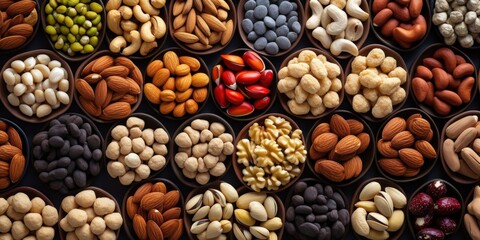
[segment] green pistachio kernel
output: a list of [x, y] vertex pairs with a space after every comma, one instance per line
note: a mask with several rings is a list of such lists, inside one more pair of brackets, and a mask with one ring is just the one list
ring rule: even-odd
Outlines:
[[46, 26], [45, 31], [46, 33], [50, 35], [54, 35], [57, 34], [56, 29], [52, 26]]
[[98, 32], [97, 28], [95, 27], [90, 28], [87, 32], [87, 35], [90, 36], [96, 36]]
[[60, 32], [64, 35], [66, 35], [70, 33], [70, 29], [67, 27], [62, 25], [60, 28]]
[[73, 25], [70, 29], [70, 33], [75, 34], [73, 35], [78, 35], [79, 31], [79, 26], [77, 25]]
[[84, 27], [80, 27], [79, 30], [79, 35], [84, 35], [86, 33], [86, 29]]
[[75, 22], [77, 23], [75, 24], [82, 25], [84, 24], [86, 20], [84, 16], [78, 16], [78, 17]]
[[96, 25], [98, 26], [96, 26], [99, 31], [101, 30], [103, 26], [101, 22], [98, 24]]
[[65, 16], [62, 14], [55, 14], [53, 15], [54, 17], [58, 23], [63, 24], [65, 19]]
[[86, 20], [83, 25], [83, 27], [87, 28], [91, 28], [92, 26], [92, 22], [90, 20]]
[[64, 22], [66, 26], [70, 28], [71, 27], [74, 25], [74, 22], [72, 18], [68, 16], [66, 17], [65, 18], [65, 22]]
[[97, 13], [101, 13], [103, 10], [102, 4], [101, 6], [100, 4], [96, 2], [92, 2], [91, 4], [90, 2], [90, 6], [89, 4], [91, 10]]
[[67, 11], [67, 15], [71, 17], [73, 17], [77, 16], [77, 10], [76, 12], [75, 8], [69, 8]]
[[57, 49], [62, 49], [64, 47], [64, 43], [63, 39], [60, 38], [55, 42], [54, 47]]
[[94, 25], [98, 25], [101, 21], [101, 15], [97, 15], [97, 17], [96, 18], [92, 20], [92, 24]]
[[47, 14], [51, 14], [52, 13], [54, 9], [53, 8], [50, 4], [47, 4], [45, 7], [45, 13]]
[[56, 8], [56, 12], [59, 13], [63, 14], [64, 13], [67, 11], [67, 7], [63, 5], [61, 6], [59, 6]]
[[72, 43], [76, 42], [77, 39], [76, 38], [73, 34], [68, 34], [67, 36], [68, 42]]
[[82, 50], [83, 50], [83, 45], [79, 44], [81, 43], [75, 42], [71, 44], [70, 47], [73, 51], [78, 52]]
[[58, 40], [59, 39], [59, 35], [50, 35], [50, 39], [54, 42]]
[[53, 25], [57, 22], [56, 21], [52, 14], [48, 14], [50, 15], [47, 15], [46, 21], [48, 25]]
[[94, 36], [90, 38], [90, 42], [89, 43], [93, 46], [97, 46], [98, 42], [98, 37], [96, 36]]
[[62, 51], [67, 52], [70, 47], [69, 43], [65, 43], [62, 48]]
[[58, 5], [58, 3], [54, 0], [49, 0], [49, 4], [48, 4], [52, 9], [53, 12], [53, 9], [57, 7]]
[[87, 11], [85, 15], [87, 19], [92, 20], [96, 18], [97, 17], [97, 13], [93, 11]]
[[83, 48], [83, 53], [87, 54], [90, 53], [94, 51], [94, 47], [92, 45], [88, 44], [86, 44]]
[[68, 6], [72, 6], [72, 7], [77, 5], [79, 2], [79, 0], [68, 0], [67, 2]]

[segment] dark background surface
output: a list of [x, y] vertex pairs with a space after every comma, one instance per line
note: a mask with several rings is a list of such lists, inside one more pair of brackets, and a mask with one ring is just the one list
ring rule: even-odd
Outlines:
[[[421, 185], [431, 179], [442, 178], [454, 184], [465, 198], [474, 185], [464, 185], [456, 183], [445, 174], [439, 158], [436, 165], [428, 175], [416, 181], [408, 183], [399, 183], [407, 194], [407, 199]], [[100, 175], [93, 179], [92, 184], [105, 190], [115, 196], [118, 202], [122, 204], [124, 195], [129, 187], [121, 185], [118, 180], [110, 177], [104, 167]], [[38, 189], [51, 199], [58, 209], [64, 196], [51, 190], [39, 180], [39, 179], [31, 163], [24, 178], [18, 186], [28, 186]], [[0, 55], [0, 65], [2, 66], [8, 59], [16, 54], [36, 49], [51, 49], [43, 29], [40, 29], [31, 44], [15, 53]], [[0, 106], [0, 117], [6, 118], [15, 122], [24, 130], [29, 140], [42, 128], [44, 124], [33, 124], [20, 121], [7, 111], [4, 106]], [[401, 54], [409, 68], [420, 53], [431, 44], [443, 42], [432, 28], [425, 43], [414, 51]], [[169, 133], [173, 134], [182, 121], [178, 120], [170, 120], [158, 115], [150, 106], [144, 98], [137, 112], [147, 113], [159, 119], [168, 129]], [[348, 187], [341, 188], [349, 200], [353, 197], [354, 191], [361, 182], [373, 177], [381, 177], [376, 165], [372, 164], [371, 168], [364, 177]], [[165, 170], [156, 176], [172, 180], [181, 189], [184, 199], [192, 189], [179, 181], [174, 175], [171, 164], [175, 164], [172, 159]], [[223, 115], [216, 108], [211, 97], [209, 96], [207, 106], [201, 111], [217, 114], [224, 118], [230, 123], [237, 134], [247, 123], [228, 119]], [[307, 47], [313, 47], [304, 34], [298, 46], [283, 57], [268, 57], [278, 70], [284, 58], [295, 51]], [[238, 28], [231, 43], [221, 53], [227, 53], [236, 49], [248, 47], [241, 41]], [[304, 120], [290, 116], [296, 121], [303, 131], [305, 138], [315, 123], [315, 120]], [[236, 177], [232, 166], [222, 180], [229, 182], [235, 187], [241, 187], [241, 183]], [[210, 69], [220, 60], [220, 52], [202, 57]], [[475, 67], [479, 66], [478, 50], [463, 50], [473, 60]], [[104, 138], [112, 124], [96, 123]], [[269, 112], [287, 113], [282, 109], [278, 98]], [[374, 35], [371, 29], [365, 45], [381, 42]], [[480, 109], [478, 93], [468, 108], [469, 110]], [[134, 61], [140, 69], [144, 72], [148, 63], [152, 59]], [[433, 117], [440, 132], [448, 119], [440, 119]], [[339, 109], [353, 111], [346, 97]], [[300, 178], [315, 177], [307, 166]], [[83, 113], [74, 101], [68, 112]], [[375, 136], [382, 122], [378, 123], [369, 122]], [[404, 107], [417, 107], [412, 99], [413, 97], [411, 93]], [[464, 239], [463, 227], [450, 239]], [[172, 38], [168, 34], [167, 42], [163, 48], [175, 47]], [[413, 239], [407, 227], [401, 239]], [[69, 62], [74, 74], [80, 63]], [[278, 193], [282, 200], [285, 200], [288, 190]], [[123, 228], [118, 239], [128, 239]], [[100, 49], [109, 49], [106, 37]], [[339, 60], [344, 70], [349, 60]], [[352, 228], [347, 239], [354, 239]], [[291, 239], [285, 233], [283, 239]], [[187, 239], [185, 232], [182, 239]], [[234, 4], [238, 4], [238, 0], [234, 0]], [[124, 216], [125, 221], [128, 216]]]

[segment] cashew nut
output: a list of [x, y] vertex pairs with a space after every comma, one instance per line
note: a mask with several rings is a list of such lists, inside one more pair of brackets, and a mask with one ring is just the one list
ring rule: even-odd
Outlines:
[[120, 28], [121, 17], [122, 19], [120, 12], [117, 10], [112, 10], [107, 12], [107, 25], [110, 30], [117, 35], [122, 35], [123, 33], [123, 31], [121, 27]]
[[143, 42], [140, 48], [140, 54], [143, 56], [147, 55], [150, 51], [158, 46], [157, 42], [155, 41], [153, 42]]
[[344, 31], [346, 29], [347, 25], [347, 19], [348, 21], [347, 14], [342, 10], [334, 5], [330, 5], [325, 8], [327, 11], [326, 10], [327, 15], [333, 19], [333, 22], [328, 24], [326, 28], [327, 33], [331, 35], [337, 35]]
[[159, 15], [160, 11], [151, 5], [149, 0], [140, 0], [139, 3], [143, 11], [147, 13], [152, 16], [156, 16]]
[[[38, 19], [38, 14], [36, 9], [33, 9], [31, 13], [26, 17], [24, 19], [24, 23], [26, 23], [33, 26], [36, 24], [39, 18]], [[5, 17], [4, 18], [5, 20]]]
[[114, 53], [119, 53], [123, 47], [124, 48], [125, 48], [127, 44], [126, 39], [122, 36], [116, 36], [111, 42], [109, 46], [110, 51]]
[[131, 32], [124, 32], [123, 36], [128, 43], [131, 43], [132, 41], [132, 37], [130, 33]]
[[369, 17], [369, 14], [363, 10], [360, 6], [361, 4], [361, 0], [347, 0], [346, 9], [346, 11], [349, 15], [362, 21], [366, 21]]
[[321, 26], [324, 28], [326, 28], [328, 24], [329, 24], [333, 21], [332, 20], [328, 14], [327, 13], [327, 8], [324, 8], [321, 15]]
[[148, 13], [144, 13], [141, 6], [139, 5], [137, 5], [133, 7], [133, 14], [137, 20], [141, 22], [142, 23], [144, 23], [150, 20], [150, 15]]
[[133, 31], [131, 31], [130, 34], [132, 38], [132, 40], [131, 44], [127, 47], [123, 49], [122, 54], [123, 55], [127, 56], [131, 55], [135, 53], [140, 49], [142, 42], [142, 40], [139, 32], [135, 30]]
[[124, 6], [122, 6], [117, 10], [119, 11], [121, 15], [124, 20], [130, 20], [133, 15], [132, 9], [128, 6], [122, 5]]
[[109, 0], [106, 5], [105, 8], [106, 11], [108, 12], [112, 10], [118, 10], [122, 3], [122, 0]]
[[359, 40], [362, 36], [364, 31], [362, 22], [359, 19], [355, 18], [349, 18], [347, 23], [347, 27], [345, 31], [345, 38], [351, 41], [355, 41]]
[[330, 47], [330, 50], [333, 55], [337, 56], [344, 52], [350, 53], [351, 55], [356, 56], [358, 55], [358, 49], [356, 45], [351, 41], [346, 39], [338, 39], [333, 41]]
[[340, 39], [345, 38], [345, 34], [346, 34], [344, 30], [343, 32], [342, 32], [334, 37], [336, 38], [334, 39]]
[[120, 24], [121, 28], [126, 32], [133, 31], [131, 30], [136, 30], [138, 29], [138, 25], [134, 22], [129, 20], [122, 20]]
[[137, 5], [138, 5], [139, 1], [140, 0], [123, 0], [123, 4], [127, 5], [128, 6], [133, 7]]
[[306, 25], [307, 29], [314, 29], [320, 25], [321, 18], [323, 10], [323, 5], [317, 0], [310, 0], [309, 4], [312, 11], [312, 16], [307, 20]]
[[154, 36], [158, 39], [163, 37], [166, 33], [166, 25], [164, 21], [161, 17], [157, 16], [153, 16], [151, 19], [152, 25], [152, 31]]
[[152, 32], [152, 23], [151, 21], [147, 21], [142, 25], [140, 30], [141, 38], [146, 42], [152, 42], [156, 40], [156, 39]]
[[164, 7], [166, 3], [166, 0], [151, 0], [151, 3], [154, 7], [159, 9]]
[[312, 33], [312, 36], [320, 42], [325, 49], [329, 49], [332, 42], [332, 40], [330, 36], [327, 33], [324, 28], [320, 27], [318, 27], [314, 29]]

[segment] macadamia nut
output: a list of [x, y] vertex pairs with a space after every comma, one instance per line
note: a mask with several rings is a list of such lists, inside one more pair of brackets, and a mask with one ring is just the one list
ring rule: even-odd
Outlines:
[[96, 195], [94, 191], [92, 190], [85, 190], [80, 192], [75, 195], [75, 202], [80, 206], [84, 208], [87, 208], [92, 206], [96, 199]]
[[107, 214], [113, 213], [115, 209], [115, 202], [109, 198], [103, 197], [101, 197], [96, 199], [93, 205], [93, 207], [95, 214], [99, 216], [103, 216]]

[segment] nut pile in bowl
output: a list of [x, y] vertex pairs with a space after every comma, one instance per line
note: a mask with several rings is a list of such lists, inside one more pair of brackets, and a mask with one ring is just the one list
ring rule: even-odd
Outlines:
[[160, 114], [177, 118], [186, 116], [187, 114], [192, 115], [199, 111], [199, 104], [204, 104], [208, 96], [208, 86], [210, 79], [207, 71], [202, 66], [202, 62], [191, 56], [177, 54], [175, 50], [173, 49], [164, 53], [162, 57], [158, 57], [147, 65], [147, 76], [151, 78], [151, 82], [145, 84], [144, 94], [150, 103], [158, 107]]
[[109, 43], [109, 48], [112, 53], [120, 53], [125, 56], [130, 56], [139, 53], [140, 56], [145, 56], [154, 51], [159, 46], [158, 41], [164, 38], [167, 30], [166, 24], [163, 18], [161, 12], [166, 12], [165, 8], [166, 0], [159, 0], [109, 0], [106, 5], [107, 17], [106, 21], [108, 28], [115, 36]]
[[292, 126], [292, 120], [280, 115], [267, 115], [256, 120], [251, 124], [247, 125], [242, 131], [246, 134], [238, 137], [236, 148], [236, 163], [233, 165], [239, 169], [237, 175], [244, 184], [256, 192], [265, 191], [276, 191], [296, 180], [302, 172], [306, 158], [307, 153], [303, 137], [302, 132], [299, 128]]
[[5, 1], [0, 7], [1, 20], [0, 23], [1, 32], [0, 30], [0, 50], [12, 50], [17, 49], [26, 43], [30, 37], [32, 39], [38, 22], [38, 13], [36, 9], [37, 1], [29, 0], [22, 0], [18, 1]]
[[[179, 41], [182, 46], [196, 52], [203, 52], [215, 48], [219, 50], [228, 44], [233, 37], [235, 28], [233, 12], [228, 4], [227, 0], [207, 0], [197, 1], [173, 0], [170, 18], [172, 29], [172, 37]], [[217, 48], [215, 46], [222, 46]]]
[[60, 61], [52, 59], [48, 54], [38, 54], [26, 58], [12, 61], [9, 66], [2, 74], [3, 80], [9, 93], [7, 97], [9, 104], [19, 109], [21, 113], [27, 117], [35, 117], [39, 119], [44, 119], [62, 106], [69, 106], [71, 101], [71, 88], [74, 86], [70, 86], [71, 75], [69, 75], [70, 70], [68, 66], [64, 66]]
[[[368, 21], [369, 17], [368, 10], [361, 8], [362, 4], [362, 0], [348, 1], [325, 1], [313, 0], [309, 2], [311, 14], [306, 22], [306, 28], [312, 31], [312, 37], [319, 42], [323, 48], [328, 49], [334, 56], [338, 56], [344, 52], [357, 57], [359, 48], [358, 50], [357, 42], [361, 42], [362, 37], [364, 34], [368, 34], [368, 30], [364, 28], [364, 23]], [[333, 16], [338, 19], [332, 22], [331, 19]], [[323, 16], [325, 13], [329, 17]], [[367, 29], [370, 26], [366, 25]]]
[[362, 55], [355, 57], [351, 63], [351, 73], [346, 77], [345, 92], [353, 97], [352, 102], [352, 106], [355, 112], [362, 113], [371, 113], [375, 119], [381, 119], [393, 112], [395, 106], [403, 103], [406, 97], [407, 72], [394, 57], [388, 55], [380, 48], [374, 48]]
[[139, 69], [132, 61], [125, 57], [114, 57], [105, 52], [100, 52], [89, 59], [83, 69], [78, 69], [75, 84], [76, 96], [77, 102], [86, 113], [92, 118], [97, 121], [109, 121], [126, 118], [137, 108], [141, 99], [143, 81], [143, 77]]
[[278, 91], [286, 95], [289, 99], [287, 103], [288, 109], [295, 115], [300, 116], [310, 114], [314, 116], [318, 116], [331, 109], [335, 109], [340, 105], [343, 94], [342, 72], [340, 65], [336, 62], [330, 62], [324, 54], [318, 54], [311, 50], [302, 50], [293, 54], [298, 56], [292, 59], [278, 71], [278, 77], [279, 81], [277, 85]]
[[225, 162], [234, 151], [234, 146], [233, 144], [234, 138], [232, 134], [226, 131], [226, 127], [223, 123], [211, 121], [200, 118], [194, 120], [179, 133], [174, 139], [177, 149], [177, 151], [174, 157], [175, 163], [185, 177], [189, 179], [195, 179], [197, 184], [204, 185], [222, 176], [226, 173], [227, 169]]
[[26, 166], [29, 159], [25, 159], [25, 156], [23, 155], [24, 145], [28, 143], [23, 143], [21, 137], [17, 131], [13, 126], [9, 126], [7, 122], [0, 120], [0, 190], [3, 190], [16, 183], [20, 181], [23, 175]]
[[134, 182], [138, 182], [149, 177], [162, 169], [166, 166], [168, 155], [168, 150], [167, 145], [170, 139], [168, 134], [164, 128], [160, 127], [153, 129], [139, 116], [128, 117], [125, 124], [120, 124], [114, 127], [111, 131], [112, 141], [107, 146], [105, 154], [109, 161], [107, 165], [107, 170], [110, 176], [114, 178], [118, 178], [122, 185], [129, 185]]
[[403, 209], [407, 203], [406, 197], [402, 191], [394, 187], [385, 187], [377, 181], [372, 181], [365, 185], [359, 193], [358, 200], [354, 205], [355, 209], [351, 216], [351, 222], [354, 232], [360, 236], [370, 239], [389, 239], [391, 234], [399, 234], [395, 232], [400, 230], [404, 224], [405, 214]]

